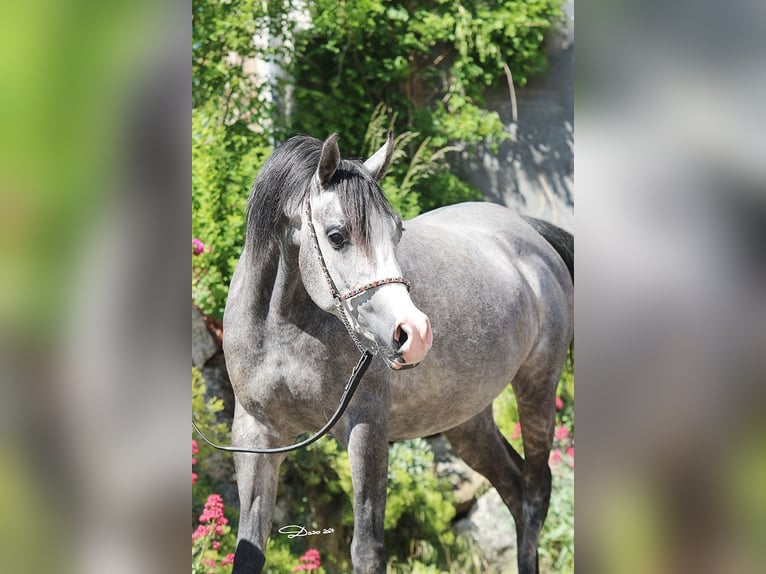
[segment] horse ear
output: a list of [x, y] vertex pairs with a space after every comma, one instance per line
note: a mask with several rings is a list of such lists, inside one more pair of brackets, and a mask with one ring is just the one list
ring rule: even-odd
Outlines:
[[368, 159], [364, 162], [364, 166], [375, 179], [379, 181], [384, 177], [386, 171], [390, 164], [394, 149], [394, 142], [391, 130], [388, 130], [385, 144]]
[[319, 163], [317, 170], [319, 181], [322, 186], [326, 186], [330, 181], [338, 168], [340, 160], [340, 151], [337, 143], [338, 137], [338, 133], [333, 133], [324, 141], [321, 152]]

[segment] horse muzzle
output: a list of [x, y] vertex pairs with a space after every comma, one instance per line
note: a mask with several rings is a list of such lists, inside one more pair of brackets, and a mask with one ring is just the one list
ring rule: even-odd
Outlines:
[[394, 352], [389, 359], [389, 366], [396, 370], [408, 367], [414, 367], [423, 360], [433, 345], [433, 335], [429, 317], [413, 307], [408, 314], [397, 321], [392, 340], [392, 347]]

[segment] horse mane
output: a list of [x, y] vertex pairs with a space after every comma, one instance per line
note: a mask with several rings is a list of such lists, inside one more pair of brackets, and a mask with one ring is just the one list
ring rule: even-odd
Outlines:
[[[301, 207], [319, 162], [323, 141], [309, 136], [294, 136], [279, 146], [265, 162], [253, 184], [247, 206], [247, 223], [245, 248], [255, 255], [266, 253], [273, 244], [280, 239], [289, 220]], [[351, 234], [355, 242], [369, 250], [372, 233], [372, 215], [392, 218], [398, 223], [399, 219], [385, 197], [377, 182], [358, 160], [343, 159], [326, 189], [339, 194], [339, 200]]]

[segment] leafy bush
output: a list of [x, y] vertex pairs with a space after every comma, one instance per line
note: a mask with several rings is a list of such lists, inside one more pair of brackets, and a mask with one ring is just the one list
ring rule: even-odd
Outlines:
[[[524, 86], [530, 76], [545, 69], [544, 36], [561, 20], [561, 0], [510, 1], [465, 3], [457, 0], [424, 0], [402, 4], [383, 0], [367, 0], [347, 4], [339, 11], [334, 0], [311, 0], [306, 4], [311, 16], [312, 26], [297, 32], [291, 70], [294, 107], [289, 117], [281, 119], [284, 134], [299, 132], [321, 135], [337, 132], [342, 134], [345, 148], [350, 155], [365, 156], [365, 127], [380, 103], [391, 112], [394, 133], [412, 133], [406, 147], [408, 156], [431, 164], [431, 170], [412, 185], [418, 199], [418, 212], [479, 197], [479, 192], [452, 174], [444, 158], [435, 158], [445, 149], [454, 151], [486, 141], [493, 149], [508, 136], [498, 115], [483, 107], [482, 92], [504, 75], [504, 65], [508, 65], [516, 85]], [[393, 182], [406, 183], [404, 168], [394, 168]], [[391, 186], [384, 186], [393, 204], [397, 203]], [[408, 218], [412, 213], [406, 208], [401, 212]]]
[[202, 252], [193, 245], [192, 270], [192, 299], [205, 314], [218, 318], [223, 316], [229, 282], [244, 242], [246, 215], [246, 204], [252, 182], [271, 149], [262, 136], [252, 133], [238, 134], [230, 127], [224, 125], [218, 115], [199, 108], [192, 111], [192, 237], [202, 243]]
[[539, 551], [542, 570], [559, 573], [570, 573], [574, 571], [574, 457], [564, 454], [559, 461], [551, 463], [553, 479], [552, 492], [548, 514], [539, 542]]
[[413, 545], [413, 550], [405, 560], [394, 555], [389, 561], [387, 570], [389, 574], [448, 573], [471, 574], [495, 574], [493, 569], [486, 560], [477, 546], [469, 537], [458, 534], [449, 542], [439, 541], [437, 546], [432, 545], [425, 541], [419, 541], [417, 545]]
[[[304, 525], [308, 529], [334, 528], [333, 536], [318, 536], [309, 543], [320, 550], [329, 570], [333, 572], [350, 571], [348, 550], [353, 534], [353, 492], [348, 453], [340, 448], [335, 440], [324, 439], [307, 448], [289, 454], [281, 467], [280, 490], [281, 504], [285, 505], [291, 523]], [[455, 541], [450, 529], [450, 522], [454, 515], [450, 486], [447, 481], [439, 480], [435, 473], [433, 454], [427, 440], [417, 439], [393, 443], [389, 449], [389, 465], [385, 522], [386, 545], [389, 556], [403, 560], [422, 553], [423, 548], [448, 546]], [[283, 548], [288, 544], [294, 555], [305, 550], [307, 542], [299, 538], [286, 543], [276, 528], [272, 535]]]
[[452, 501], [451, 485], [448, 480], [440, 480], [436, 475], [434, 469], [434, 455], [428, 443], [422, 438], [393, 443], [389, 450], [387, 501], [385, 523], [387, 534], [386, 541], [389, 552], [401, 555], [406, 551], [411, 553], [413, 545], [419, 540], [451, 543], [453, 538], [449, 528], [454, 512]]
[[[233, 465], [230, 454], [219, 451], [200, 440], [192, 429], [193, 453], [193, 473], [192, 480], [194, 487], [192, 493], [193, 515], [198, 516], [202, 511], [209, 493], [219, 493], [225, 490], [228, 482], [233, 478]], [[211, 440], [223, 444], [230, 444], [230, 433], [228, 425], [220, 419], [219, 415], [223, 409], [223, 401], [219, 398], [206, 398], [206, 387], [204, 379], [200, 371], [192, 367], [192, 412], [195, 422]], [[229, 518], [235, 518], [231, 512]]]
[[353, 525], [352, 498], [348, 455], [333, 438], [325, 438], [306, 448], [289, 453], [280, 469], [279, 504], [284, 510], [290, 524], [298, 524], [312, 530], [334, 528], [333, 535], [289, 539], [277, 530], [282, 524], [277, 524], [271, 535], [277, 544], [289, 548], [293, 555], [299, 555], [309, 549], [309, 544], [321, 552], [326, 569], [331, 572], [343, 572], [351, 570], [349, 561], [348, 550], [352, 539]]
[[545, 34], [561, 19], [560, 0], [513, 0], [467, 3], [456, 0], [424, 0], [402, 4], [383, 0], [366, 0], [347, 4], [339, 11], [334, 0], [311, 0], [306, 4], [311, 16], [311, 26], [297, 33], [293, 67], [295, 107], [291, 118], [286, 119], [289, 128], [315, 133], [339, 132], [347, 135], [351, 148], [360, 153], [364, 126], [358, 119], [368, 117], [379, 101], [400, 112], [399, 131], [414, 129], [423, 135], [436, 137], [435, 146], [440, 147], [452, 141], [478, 142], [487, 137], [503, 137], [499, 118], [482, 107], [481, 92], [503, 74], [503, 64], [507, 62], [517, 85], [524, 86], [530, 76], [543, 70], [546, 64], [544, 48]]
[[[230, 525], [232, 520], [237, 520], [236, 514], [225, 508], [224, 503], [219, 494], [223, 486], [224, 476], [230, 476], [232, 470], [229, 457], [215, 450], [204, 442], [198, 443], [192, 434], [192, 501], [193, 515], [199, 518], [192, 525], [192, 574], [217, 574], [229, 570], [228, 566], [232, 563], [235, 544], [235, 537]], [[201, 373], [197, 368], [192, 368], [192, 411], [195, 421], [215, 441], [228, 443], [230, 436], [227, 425], [219, 420], [218, 416], [224, 407], [221, 398], [205, 398], [206, 386]]]
[[326, 574], [326, 570], [321, 564], [322, 561], [320, 552], [314, 548], [308, 549], [300, 558], [296, 558], [296, 554], [285, 541], [284, 537], [282, 539], [271, 537], [267, 543], [266, 550], [266, 564], [264, 570], [264, 574], [291, 574], [302, 571], [308, 574]]

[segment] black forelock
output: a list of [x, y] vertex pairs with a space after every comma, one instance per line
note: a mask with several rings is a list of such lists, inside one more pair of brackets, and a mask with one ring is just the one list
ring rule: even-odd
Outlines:
[[328, 187], [339, 194], [339, 201], [345, 216], [350, 233], [355, 243], [362, 246], [365, 250], [369, 251], [373, 231], [371, 215], [381, 218], [399, 219], [384, 195], [377, 182], [362, 165], [360, 161], [350, 160], [342, 160]]
[[[279, 146], [266, 161], [253, 184], [247, 206], [246, 248], [254, 254], [262, 253], [280, 237], [287, 222], [287, 214], [296, 212], [300, 207], [318, 166], [322, 145], [320, 140], [307, 136], [295, 136]], [[359, 161], [343, 159], [326, 189], [339, 194], [339, 200], [353, 240], [368, 250], [372, 233], [372, 214], [382, 217], [398, 218], [383, 194], [378, 184]]]

